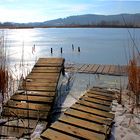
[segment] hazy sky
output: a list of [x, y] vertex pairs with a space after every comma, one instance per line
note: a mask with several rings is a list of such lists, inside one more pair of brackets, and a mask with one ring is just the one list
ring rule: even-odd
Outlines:
[[131, 0], [115, 0], [117, 1], [109, 0], [0, 0], [0, 22], [4, 22], [8, 21], [13, 22], [36, 22], [45, 21], [58, 18], [62, 18], [73, 15], [92, 14], [103, 14], [108, 15], [124, 13], [140, 13], [140, 0], [135, 1]]

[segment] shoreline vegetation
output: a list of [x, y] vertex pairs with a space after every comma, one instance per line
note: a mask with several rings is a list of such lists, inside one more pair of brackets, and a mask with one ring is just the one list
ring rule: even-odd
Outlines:
[[120, 26], [116, 25], [110, 26], [111, 25], [101, 26], [85, 25], [77, 25], [71, 26], [67, 25], [69, 26], [25, 26], [27, 27], [23, 26], [0, 26], [0, 29], [25, 29], [40, 28], [140, 28], [140, 26]]

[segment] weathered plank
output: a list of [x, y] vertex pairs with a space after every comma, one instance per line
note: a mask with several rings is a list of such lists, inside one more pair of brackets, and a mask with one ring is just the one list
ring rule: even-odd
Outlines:
[[42, 91], [55, 92], [56, 91], [56, 87], [47, 86], [49, 87], [36, 85], [34, 86], [29, 84], [24, 86], [23, 87], [23, 88], [22, 87], [18, 89], [20, 89], [24, 89], [28, 91], [28, 90], [33, 91]]
[[57, 81], [59, 77], [60, 76], [56, 76], [48, 75], [49, 76], [41, 75], [28, 75], [26, 79], [30, 78], [33, 79], [33, 78], [38, 79], [48, 79], [53, 80], [53, 79]]
[[91, 71], [93, 72], [91, 73], [96, 73], [100, 65], [95, 64]]
[[[24, 92], [20, 93], [22, 95], [26, 95], [37, 96], [41, 96], [54, 97], [55, 96], [55, 92], [39, 91], [25, 91], [21, 90]], [[14, 94], [20, 94], [18, 92]], [[20, 90], [19, 89], [19, 91], [20, 91]]]
[[[4, 124], [4, 126], [11, 127], [25, 128], [25, 129], [29, 128], [27, 129], [32, 129], [36, 127], [38, 120], [28, 119], [18, 119], [18, 121], [16, 117], [15, 120], [11, 121], [8, 122]], [[45, 123], [47, 123], [46, 121]]]
[[84, 96], [83, 95], [80, 99], [90, 102], [92, 102], [97, 103], [103, 105], [108, 106], [112, 105], [110, 104], [112, 103], [104, 100], [99, 99], [91, 98]]
[[56, 122], [52, 124], [51, 127], [52, 128], [59, 130], [67, 134], [71, 134], [76, 136], [82, 139], [86, 139], [99, 140], [104, 140], [105, 138], [106, 137], [102, 134], [100, 134], [86, 130], [81, 128], [77, 127], [67, 124], [60, 122]]
[[85, 70], [88, 66], [85, 64], [83, 64], [81, 68], [80, 67], [79, 72], [81, 72], [85, 71]]
[[102, 73], [103, 69], [104, 69], [105, 65], [100, 65], [97, 71], [97, 73]]
[[47, 119], [48, 114], [47, 110], [46, 112], [42, 111], [38, 110], [40, 111], [35, 110], [37, 111], [32, 110], [28, 110], [20, 109], [16, 108], [18, 109], [14, 108], [6, 108], [8, 107], [4, 108], [3, 113], [3, 115], [8, 116], [13, 116], [17, 117], [17, 116], [22, 118], [26, 118], [37, 119], [35, 118], [42, 119]]
[[95, 122], [101, 124], [107, 125], [111, 125], [112, 120], [108, 119], [104, 117], [97, 116], [96, 114], [92, 114], [87, 112], [82, 112], [84, 111], [76, 110], [71, 108], [69, 109], [65, 112], [64, 113], [64, 114], [76, 117], [80, 119], [86, 120], [90, 122]]
[[43, 132], [41, 136], [44, 138], [52, 140], [78, 140], [78, 138], [73, 137], [69, 135], [63, 133], [56, 130], [54, 130], [50, 128], [48, 129], [44, 132]]
[[84, 120], [81, 120], [81, 119], [66, 115], [62, 115], [59, 119], [59, 121], [70, 124], [71, 125], [75, 126], [80, 127], [87, 130], [96, 131], [96, 132], [105, 134], [111, 132], [106, 130], [109, 130], [109, 128], [110, 127], [102, 125], [95, 123]]
[[108, 73], [110, 69], [110, 65], [105, 65], [103, 71], [102, 72], [103, 74], [107, 74]]
[[82, 105], [87, 106], [93, 108], [100, 109], [98, 110], [108, 111], [109, 112], [110, 111], [110, 107], [99, 104], [91, 102], [86, 101], [81, 99], [82, 100], [78, 100], [77, 103]]
[[50, 77], [57, 77], [61, 74], [57, 73], [32, 73], [32, 72], [27, 76], [36, 76], [40, 77], [38, 76], [43, 77], [41, 76]]
[[27, 129], [15, 127], [1, 126], [0, 126], [0, 136], [4, 136], [9, 137], [10, 136], [11, 137], [15, 137], [19, 138], [23, 135], [26, 130]]
[[87, 93], [91, 93], [92, 94], [105, 96], [111, 98], [112, 100], [116, 98], [115, 97], [114, 94], [111, 94], [108, 92], [109, 93], [105, 92], [97, 91], [93, 90], [89, 90], [88, 92], [87, 90]]
[[104, 100], [110, 102], [112, 102], [112, 98], [102, 95], [98, 95], [93, 93], [86, 93], [85, 96], [87, 97], [99, 99]]
[[98, 110], [99, 109], [90, 108], [79, 104], [75, 104], [70, 107], [73, 109], [75, 109], [80, 110], [86, 112], [88, 112], [92, 114], [96, 114], [98, 116], [103, 116], [104, 117], [113, 119], [114, 118], [114, 114], [104, 111]]
[[44, 104], [30, 103], [16, 101], [10, 100], [3, 106], [10, 108], [15, 108], [19, 109], [32, 110], [39, 111], [37, 110], [42, 111], [48, 111], [52, 108], [51, 107], [49, 104]]
[[31, 102], [44, 103], [52, 103], [52, 102], [54, 98], [52, 97], [40, 97], [36, 96], [24, 95], [20, 95], [18, 94], [13, 96], [12, 95], [11, 100], [20, 101], [26, 101]]

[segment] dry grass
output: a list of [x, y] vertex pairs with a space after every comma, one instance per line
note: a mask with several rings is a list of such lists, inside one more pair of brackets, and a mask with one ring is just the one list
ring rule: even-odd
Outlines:
[[139, 106], [140, 89], [140, 70], [139, 63], [139, 59], [135, 57], [135, 55], [132, 57], [134, 58], [129, 61], [128, 70], [128, 87], [131, 92], [132, 90], [134, 101], [134, 105]]

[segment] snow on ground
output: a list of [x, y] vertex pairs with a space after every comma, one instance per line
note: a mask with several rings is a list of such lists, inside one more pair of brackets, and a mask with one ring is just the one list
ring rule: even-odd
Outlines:
[[126, 93], [128, 92], [124, 92], [122, 98], [122, 103], [123, 105], [117, 103], [117, 101], [115, 101], [113, 102], [112, 111], [116, 112], [115, 113], [115, 125], [114, 123], [112, 130], [112, 134], [110, 135], [112, 135], [110, 140], [140, 140], [140, 108], [135, 108], [134, 113], [134, 114], [131, 113], [132, 107], [131, 103], [132, 103], [131, 101], [129, 105], [129, 101], [128, 96]]

